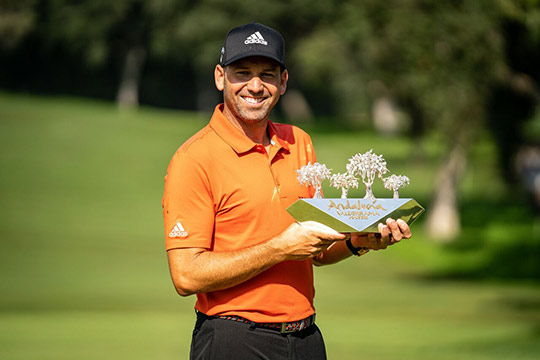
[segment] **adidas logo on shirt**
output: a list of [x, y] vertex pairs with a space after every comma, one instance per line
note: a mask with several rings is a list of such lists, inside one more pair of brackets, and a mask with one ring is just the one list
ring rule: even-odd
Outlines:
[[185, 230], [179, 220], [177, 222], [172, 230], [169, 234], [169, 237], [172, 238], [184, 238], [188, 236], [188, 234]]
[[264, 45], [268, 45], [267, 41], [263, 38], [259, 31], [256, 32], [248, 37], [246, 39], [244, 42], [246, 45], [255, 43]]

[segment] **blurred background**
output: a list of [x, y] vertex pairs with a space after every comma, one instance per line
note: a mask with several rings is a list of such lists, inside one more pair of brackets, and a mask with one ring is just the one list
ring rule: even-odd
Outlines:
[[[0, 0], [0, 345], [0, 359], [186, 359], [194, 322], [193, 297], [181, 298], [174, 291], [167, 269], [161, 211], [162, 182], [170, 158], [179, 145], [206, 124], [221, 95], [214, 89], [213, 72], [226, 33], [231, 27], [254, 21], [279, 29], [286, 39], [290, 86], [273, 114], [274, 121], [298, 124], [312, 135], [319, 161], [341, 173], [351, 155], [370, 150], [384, 155], [391, 173], [408, 175], [412, 183], [401, 191], [402, 197], [413, 197], [427, 209], [412, 227], [414, 237], [388, 249], [315, 270], [318, 320], [325, 336], [329, 359], [539, 359], [540, 347], [540, 0], [369, 0], [317, 1], [117, 0]], [[373, 188], [377, 197], [392, 196], [378, 183]], [[337, 190], [325, 185], [326, 197], [340, 196]], [[352, 190], [349, 197], [363, 197], [364, 191]]]

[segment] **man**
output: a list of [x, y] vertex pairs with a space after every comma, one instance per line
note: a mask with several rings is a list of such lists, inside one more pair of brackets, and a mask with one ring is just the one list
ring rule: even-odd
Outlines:
[[313, 189], [298, 184], [296, 170], [309, 162], [315, 163], [315, 156], [310, 137], [297, 127], [273, 123], [269, 119], [270, 112], [286, 90], [288, 75], [284, 60], [284, 40], [278, 32], [261, 24], [251, 23], [231, 30], [226, 37], [219, 64], [215, 68], [215, 85], [223, 94], [224, 103], [217, 106], [209, 124], [181, 146], [172, 159], [167, 172], [163, 202], [167, 251], [172, 280], [179, 294], [183, 296], [197, 294], [197, 320], [193, 334], [191, 359], [326, 359], [325, 350], [321, 334], [314, 322], [313, 293], [313, 266], [335, 263], [354, 254], [360, 255], [371, 249], [381, 249], [411, 235], [406, 222], [389, 220], [386, 225], [379, 224], [380, 236], [367, 235], [348, 237], [316, 222], [296, 223], [285, 209], [299, 198], [312, 197]]

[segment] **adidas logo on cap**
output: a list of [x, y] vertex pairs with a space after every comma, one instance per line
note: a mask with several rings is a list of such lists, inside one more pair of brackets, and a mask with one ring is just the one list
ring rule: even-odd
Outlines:
[[256, 43], [264, 45], [268, 45], [267, 41], [266, 41], [260, 33], [259, 30], [248, 37], [246, 39], [244, 42], [245, 45]]

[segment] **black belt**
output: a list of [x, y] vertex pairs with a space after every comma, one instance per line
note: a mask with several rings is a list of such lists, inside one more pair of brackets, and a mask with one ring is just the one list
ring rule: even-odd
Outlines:
[[[295, 321], [289, 322], [267, 323], [262, 323], [254, 322], [245, 318], [239, 316], [233, 315], [227, 315], [207, 316], [208, 317], [239, 322], [249, 324], [252, 326], [257, 327], [272, 329], [280, 332], [281, 333], [290, 333], [300, 331], [308, 328], [315, 323], [315, 313], [307, 318]], [[206, 316], [199, 312], [197, 313]]]

